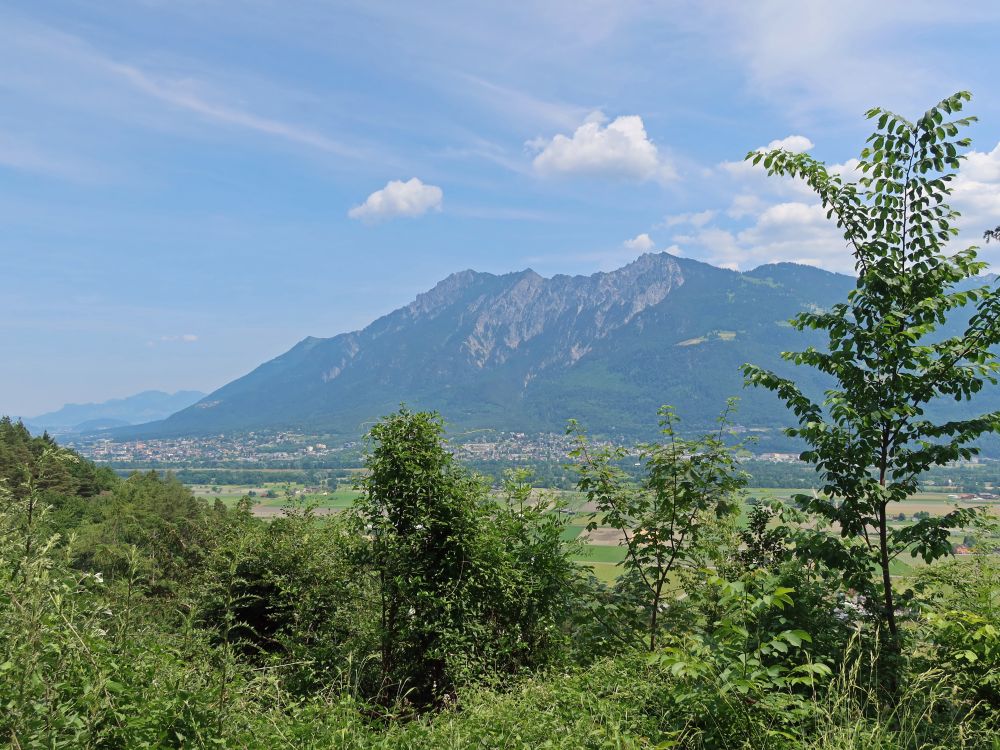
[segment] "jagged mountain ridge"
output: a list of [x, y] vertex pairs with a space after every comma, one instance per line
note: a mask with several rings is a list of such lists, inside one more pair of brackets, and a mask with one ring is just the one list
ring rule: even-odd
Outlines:
[[809, 306], [826, 306], [844, 297], [854, 280], [804, 265], [776, 264], [742, 274], [662, 253], [646, 255], [616, 271], [585, 276], [543, 277], [531, 270], [501, 275], [470, 271], [453, 274], [409, 304], [377, 320], [363, 330], [326, 338], [306, 338], [285, 353], [163, 421], [115, 432], [120, 435], [184, 435], [290, 427], [352, 437], [362, 434], [365, 425], [404, 402], [414, 407], [439, 409], [454, 427], [559, 432], [571, 416], [583, 420], [597, 433], [645, 435], [655, 426], [655, 410], [661, 403], [673, 403], [692, 425], [709, 423], [729, 395], [742, 395], [741, 422], [774, 425], [788, 421], [771, 394], [743, 392], [739, 365], [750, 360], [783, 370], [779, 351], [808, 344], [808, 338], [792, 330], [784, 321]]

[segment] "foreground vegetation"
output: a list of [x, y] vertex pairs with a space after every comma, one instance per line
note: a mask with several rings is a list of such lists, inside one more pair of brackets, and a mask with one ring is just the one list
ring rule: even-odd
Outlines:
[[[576, 424], [577, 489], [595, 510], [588, 530], [613, 529], [620, 541], [617, 575], [603, 581], [579, 561], [578, 519], [557, 497], [537, 495], [526, 473], [510, 473], [499, 496], [485, 479], [454, 462], [438, 415], [400, 410], [374, 425], [350, 508], [322, 517], [290, 495], [283, 515], [256, 519], [249, 496], [234, 507], [194, 495], [175, 479], [150, 473], [121, 478], [4, 418], [0, 424], [0, 736], [15, 748], [231, 747], [236, 748], [537, 748], [1000, 748], [1000, 578], [996, 520], [974, 507], [894, 525], [893, 516], [930, 468], [975, 455], [974, 439], [1000, 429], [998, 413], [938, 424], [924, 416], [924, 406], [942, 396], [964, 401], [996, 379], [1000, 292], [987, 288], [956, 292], [952, 288], [981, 269], [973, 249], [946, 257], [940, 247], [953, 231], [945, 197], [963, 120], [945, 120], [969, 98], [959, 93], [914, 122], [873, 109], [879, 128], [863, 158], [860, 189], [806, 156], [750, 154], [774, 172], [802, 176], [817, 190], [857, 251], [858, 287], [844, 306], [800, 316], [795, 324], [828, 332], [829, 352], [805, 351], [786, 358], [821, 370], [834, 384], [819, 403], [783, 377], [747, 365], [748, 381], [777, 391], [800, 421], [792, 433], [806, 441], [822, 490], [787, 503], [758, 501], [743, 518], [748, 480], [726, 435], [728, 409], [715, 433], [683, 438], [673, 409], [660, 411], [661, 440], [637, 447], [638, 471], [625, 473], [622, 450], [594, 448]], [[946, 311], [974, 308], [966, 337], [932, 338]], [[947, 559], [956, 534], [976, 539], [977, 548], [962, 560]], [[917, 555], [925, 564], [903, 580], [892, 567]]]
[[[661, 452], [649, 488], [661, 487], [658, 517], [650, 504], [643, 528], [663, 528], [683, 510], [691, 536], [662, 544], [677, 553], [669, 571], [628, 560], [657, 554], [655, 537], [634, 542], [615, 586], [602, 585], [571, 559], [577, 550], [564, 540], [568, 516], [531, 500], [525, 477], [513, 477], [498, 502], [476, 478], [452, 464], [432, 416], [402, 412], [384, 421], [376, 432], [362, 507], [323, 519], [300, 507], [270, 521], [193, 496], [177, 481], [143, 473], [122, 480], [8, 421], [0, 422], [0, 458], [6, 490], [0, 517], [0, 730], [13, 747], [820, 747], [994, 747], [1000, 690], [999, 563], [988, 553], [929, 566], [911, 579], [904, 617], [904, 656], [883, 659], [879, 616], [840, 585], [838, 571], [821, 564], [805, 567], [794, 559], [794, 529], [777, 524], [760, 505], [745, 528], [714, 501], [738, 498], [739, 474], [726, 470], [727, 456], [701, 456], [702, 479], [680, 455]], [[678, 473], [688, 495], [663, 493], [663, 471]], [[662, 582], [658, 600], [644, 579]]]

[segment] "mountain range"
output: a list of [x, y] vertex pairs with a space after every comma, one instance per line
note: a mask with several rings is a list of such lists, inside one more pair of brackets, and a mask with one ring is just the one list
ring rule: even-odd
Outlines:
[[[750, 361], [791, 374], [779, 352], [820, 342], [791, 328], [787, 321], [801, 310], [826, 307], [844, 298], [855, 282], [849, 277], [808, 266], [780, 263], [740, 273], [664, 253], [646, 254], [618, 270], [586, 276], [543, 277], [531, 270], [499, 275], [468, 270], [453, 274], [410, 303], [356, 331], [325, 338], [307, 337], [283, 354], [161, 421], [112, 431], [117, 437], [161, 437], [290, 428], [354, 440], [376, 419], [405, 403], [413, 408], [434, 408], [443, 414], [453, 431], [491, 429], [528, 432], [561, 432], [572, 417], [598, 435], [639, 437], [656, 432], [656, 408], [669, 402], [692, 428], [710, 425], [730, 395], [741, 396], [738, 423], [772, 428], [789, 422], [783, 406], [770, 393], [743, 390], [740, 364]], [[817, 392], [822, 385], [811, 371], [798, 367], [795, 377]]]
[[114, 399], [99, 403], [67, 404], [57, 410], [24, 420], [33, 432], [47, 431], [54, 434], [90, 432], [160, 420], [202, 399], [206, 394], [198, 391], [181, 391], [171, 393], [155, 390], [149, 390], [124, 398]]

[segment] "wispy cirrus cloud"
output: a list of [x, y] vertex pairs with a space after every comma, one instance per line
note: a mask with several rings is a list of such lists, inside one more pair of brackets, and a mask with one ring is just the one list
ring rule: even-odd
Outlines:
[[663, 221], [659, 226], [664, 227], [673, 227], [683, 225], [690, 225], [696, 227], [704, 226], [715, 218], [717, 211], [713, 209], [706, 209], [702, 211], [676, 214], [666, 216]]
[[148, 61], [141, 63], [125, 60], [126, 55], [109, 53], [82, 37], [49, 26], [0, 13], [0, 20], [5, 26], [6, 52], [0, 50], [0, 66], [7, 66], [7, 71], [0, 71], [0, 85], [17, 90], [34, 100], [62, 107], [91, 109], [103, 119], [118, 119], [133, 124], [154, 124], [162, 129], [163, 122], [149, 116], [137, 102], [136, 95], [165, 105], [176, 112], [198, 116], [200, 121], [238, 129], [341, 157], [353, 159], [384, 160], [384, 155], [366, 144], [343, 141], [316, 128], [288, 118], [262, 114], [246, 102], [274, 95], [277, 88], [271, 84], [242, 77], [240, 85], [224, 74], [214, 74], [211, 67], [197, 61], [175, 61], [173, 69], [193, 69], [195, 74], [160, 71]]
[[162, 335], [155, 339], [150, 339], [146, 341], [146, 348], [153, 348], [163, 344], [191, 344], [196, 343], [199, 339], [198, 335], [190, 333], [182, 334], [168, 334]]
[[[918, 46], [909, 44], [913, 35], [928, 27], [952, 23], [936, 4], [928, 0], [909, 2], [903, 14], [898, 3], [872, 3], [865, 0], [843, 0], [837, 3], [790, 3], [783, 0], [763, 0], [747, 4], [711, 3], [708, 10], [717, 20], [717, 31], [731, 42], [727, 47], [742, 66], [749, 90], [779, 103], [797, 120], [815, 120], [818, 115], [836, 111], [840, 117], [849, 112], [853, 117], [878, 102], [904, 110], [924, 105], [928, 90], [939, 89], [945, 94], [953, 84], [944, 68], [934, 63], [933, 55], [920, 55]], [[971, 17], [997, 19], [997, 10], [987, 10], [987, 4], [968, 4], [961, 21], [968, 22]]]
[[526, 127], [536, 127], [540, 125], [560, 127], [571, 127], [580, 122], [590, 110], [589, 108], [535, 95], [527, 91], [493, 82], [484, 78], [466, 73], [457, 73], [457, 79], [463, 84], [462, 92], [467, 99], [472, 99], [482, 106], [492, 109], [502, 117]]
[[141, 92], [172, 106], [195, 113], [209, 120], [245, 129], [344, 157], [359, 158], [365, 154], [364, 150], [347, 145], [314, 130], [278, 119], [265, 117], [212, 100], [198, 91], [199, 85], [190, 79], [173, 79], [154, 76], [134, 66], [107, 61], [107, 68], [116, 73]]

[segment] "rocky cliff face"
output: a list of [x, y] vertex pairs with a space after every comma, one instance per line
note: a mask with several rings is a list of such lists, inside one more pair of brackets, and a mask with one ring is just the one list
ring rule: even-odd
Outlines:
[[[545, 278], [531, 270], [499, 275], [468, 270], [453, 274], [409, 304], [357, 331], [328, 338], [307, 338], [285, 353], [205, 398], [201, 403], [140, 431], [144, 434], [191, 434], [275, 427], [293, 427], [357, 435], [369, 421], [405, 402], [415, 407], [440, 409], [453, 423], [475, 427], [560, 431], [567, 417], [586, 417], [594, 429], [628, 432], [655, 421], [656, 406], [669, 401], [698, 420], [710, 419], [727, 396], [743, 390], [738, 366], [749, 359], [780, 368], [780, 350], [797, 346], [785, 320], [810, 305], [827, 305], [844, 296], [851, 279], [806, 267], [771, 266], [744, 275], [662, 253], [645, 255], [612, 273]], [[758, 395], [747, 399], [759, 416], [769, 417]]]
[[547, 356], [537, 365], [572, 364], [590, 351], [594, 343], [627, 324], [642, 311], [661, 302], [672, 290], [683, 284], [683, 274], [674, 259], [645, 256], [632, 264], [615, 272], [586, 277], [558, 276], [552, 279], [545, 279], [531, 271], [524, 272], [505, 294], [494, 299], [483, 299], [468, 311], [473, 328], [463, 344], [478, 367], [503, 363], [523, 344], [548, 332], [553, 339]]

